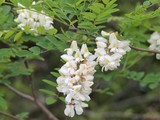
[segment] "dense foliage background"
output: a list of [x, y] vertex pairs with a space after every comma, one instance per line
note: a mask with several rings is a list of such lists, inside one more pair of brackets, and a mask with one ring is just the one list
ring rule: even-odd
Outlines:
[[[30, 34], [27, 34], [27, 28], [23, 32], [17, 28], [17, 23], [13, 21], [17, 16], [16, 9], [18, 9], [17, 0], [8, 0], [6, 1], [0, 0], [0, 83], [0, 110], [20, 117], [27, 120], [48, 120], [47, 116], [33, 103], [13, 93], [6, 85], [9, 85], [23, 92], [32, 95], [31, 84], [33, 78], [36, 93], [38, 97], [56, 117], [62, 120], [160, 120], [160, 61], [155, 58], [154, 54], [140, 51], [133, 50], [124, 57], [122, 61], [122, 65], [116, 70], [102, 73], [100, 68], [98, 66], [94, 81], [93, 90], [91, 96], [91, 100], [89, 103], [89, 107], [85, 109], [83, 115], [72, 118], [66, 117], [63, 112], [66, 104], [61, 100], [63, 95], [59, 94], [54, 86], [49, 85], [44, 81], [49, 80], [55, 82], [58, 75], [58, 69], [62, 66], [63, 62], [60, 60], [60, 56], [64, 53], [64, 49], [67, 48], [72, 40], [77, 40], [79, 44], [87, 43], [92, 52], [95, 45], [94, 40], [96, 36], [100, 35], [100, 30], [112, 31], [120, 34], [119, 38], [130, 40], [132, 45], [142, 48], [148, 49], [149, 44], [147, 41], [153, 31], [160, 31], [160, 15], [159, 0], [103, 0], [58, 0], [52, 0], [36, 1], [40, 4], [31, 7], [39, 11], [43, 10], [47, 14], [53, 18], [55, 30], [49, 31], [45, 31], [39, 28], [40, 36], [34, 36]], [[33, 0], [21, 0], [19, 1], [29, 9]], [[0, 114], [0, 120], [13, 120], [11, 119]], [[101, 2], [107, 8], [99, 9], [103, 6], [97, 4]], [[80, 9], [84, 5], [84, 12]], [[89, 8], [93, 8], [90, 14]], [[103, 10], [98, 12], [98, 9]], [[105, 5], [104, 1], [106, 1], [106, 6]], [[102, 11], [108, 11], [105, 13]], [[53, 91], [51, 92], [45, 90], [47, 90]]]

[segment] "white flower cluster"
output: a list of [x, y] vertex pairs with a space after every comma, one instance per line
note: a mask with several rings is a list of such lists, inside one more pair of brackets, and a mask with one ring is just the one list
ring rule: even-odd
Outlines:
[[21, 10], [17, 10], [18, 15], [19, 14], [17, 18], [16, 17], [15, 22], [20, 23], [18, 26], [20, 29], [24, 30], [25, 25], [26, 26], [30, 28], [30, 31], [35, 32], [35, 34], [38, 34], [38, 27], [42, 27], [43, 26], [45, 30], [48, 30], [53, 28], [52, 23], [53, 25], [53, 19], [45, 15], [29, 10], [25, 9], [19, 9]]
[[65, 101], [66, 103], [66, 108], [64, 111], [65, 115], [68, 116], [72, 117], [76, 114], [81, 115], [83, 112], [83, 108], [88, 106], [89, 105], [84, 102], [90, 100], [89, 94], [92, 92], [91, 86], [93, 85], [94, 73], [96, 72], [95, 67], [97, 64], [98, 63], [94, 61], [96, 57], [96, 56], [89, 52], [86, 44], [83, 44], [80, 50], [78, 47], [76, 41], [73, 41], [70, 47], [71, 48], [66, 49], [67, 53], [67, 54], [62, 55], [61, 57], [66, 63], [60, 68], [59, 72], [61, 76], [57, 78], [57, 84], [58, 82], [57, 90], [65, 95], [66, 95]]
[[[160, 33], [156, 32], [154, 32], [151, 36], [149, 40], [148, 41], [150, 44], [149, 49], [152, 50], [160, 50]], [[160, 59], [160, 54], [156, 54], [156, 57], [159, 61]]]
[[[96, 37], [97, 50], [96, 48], [95, 50], [95, 54], [97, 57], [97, 61], [100, 65], [101, 67], [102, 65], [102, 71], [114, 70], [115, 69], [119, 66], [120, 66], [120, 62], [122, 57], [126, 54], [126, 52], [130, 51], [132, 49], [129, 46], [130, 41], [119, 41], [114, 33], [108, 33], [103, 31], [101, 32], [102, 36], [100, 37]], [[108, 38], [110, 39], [107, 39]]]

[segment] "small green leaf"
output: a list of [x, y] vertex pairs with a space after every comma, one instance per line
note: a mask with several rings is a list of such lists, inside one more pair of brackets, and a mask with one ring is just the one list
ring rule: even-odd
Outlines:
[[2, 6], [3, 10], [3, 14], [5, 15], [9, 14], [9, 13], [11, 9], [11, 7], [7, 5], [3, 5], [5, 6]]
[[65, 98], [63, 97], [57, 97], [63, 102], [65, 102]]
[[140, 84], [143, 86], [149, 86], [149, 88], [153, 89], [159, 86], [160, 84], [160, 74], [158, 73], [151, 73], [147, 74], [144, 78], [144, 80], [143, 78]]
[[18, 0], [10, 0], [13, 4], [17, 5], [18, 4]]
[[36, 46], [32, 47], [28, 49], [36, 55], [39, 55], [40, 53], [40, 48]]
[[29, 26], [25, 26], [23, 27], [25, 32], [28, 33], [30, 32], [30, 27]]
[[144, 76], [144, 72], [132, 71], [126, 70], [128, 71], [124, 71], [123, 76], [130, 79], [137, 80], [141, 80]]
[[84, 0], [79, 0], [76, 2], [76, 6], [80, 5], [83, 1], [86, 1]]
[[16, 116], [20, 118], [25, 119], [29, 117], [29, 113], [27, 112], [23, 112], [16, 115]]
[[71, 25], [76, 24], [74, 23], [78, 22], [78, 20], [74, 20], [69, 24]]
[[0, 97], [0, 109], [5, 110], [9, 109], [8, 108], [6, 100], [1, 96]]
[[18, 57], [27, 57], [33, 54], [29, 51], [25, 50], [19, 50], [21, 51], [17, 51], [16, 54]]
[[17, 33], [14, 38], [14, 41], [16, 41], [20, 39], [22, 37], [23, 31], [21, 31]]
[[4, 3], [6, 1], [4, 0], [0, 0], [0, 5]]
[[109, 0], [102, 0], [104, 4], [108, 4], [109, 2]]
[[149, 1], [145, 1], [143, 4], [144, 7], [146, 7], [150, 5], [151, 3]]
[[53, 96], [57, 96], [56, 93], [55, 93], [52, 91], [44, 89], [40, 89], [40, 91], [46, 94], [53, 95]]
[[158, 0], [150, 0], [151, 3], [154, 4], [158, 3], [160, 1]]
[[55, 87], [58, 85], [54, 82], [49, 80], [43, 79], [45, 80], [41, 80], [46, 83], [47, 83], [47, 84], [52, 86]]
[[0, 31], [0, 37], [2, 37], [3, 33], [3, 32]]
[[45, 30], [43, 26], [40, 26], [38, 28], [37, 27], [38, 33], [43, 34], [46, 32], [43, 30]]
[[57, 100], [51, 97], [47, 97], [45, 101], [47, 105], [50, 105], [56, 102]]
[[60, 76], [59, 73], [55, 72], [51, 72], [52, 75], [57, 78]]
[[93, 21], [96, 17], [97, 16], [93, 13], [87, 12], [83, 12], [82, 14], [85, 19]]
[[53, 35], [57, 33], [57, 29], [53, 28], [48, 30], [47, 29], [47, 33], [50, 35]]
[[4, 38], [5, 40], [12, 36], [15, 32], [14, 30], [11, 30], [6, 33], [8, 34], [5, 34]]
[[18, 2], [19, 2], [23, 5], [28, 8], [29, 7], [30, 7], [33, 1], [34, 0], [18, 0]]

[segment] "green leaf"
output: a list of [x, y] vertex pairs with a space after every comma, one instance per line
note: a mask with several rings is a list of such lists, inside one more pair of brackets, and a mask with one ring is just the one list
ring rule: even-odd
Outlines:
[[76, 2], [76, 6], [80, 5], [83, 1], [86, 1], [84, 0], [79, 0]]
[[63, 102], [65, 102], [65, 98], [63, 97], [57, 97]]
[[61, 75], [60, 74], [56, 72], [51, 72], [52, 75], [57, 78]]
[[15, 57], [15, 55], [12, 50], [11, 48], [1, 48], [0, 51], [0, 62], [6, 62], [10, 61], [10, 57]]
[[47, 84], [52, 86], [55, 87], [58, 85], [54, 82], [49, 80], [43, 79], [45, 80], [41, 80], [46, 83], [47, 83]]
[[147, 7], [148, 6], [152, 3], [148, 1], [145, 1], [143, 4], [143, 6]]
[[111, 92], [109, 88], [104, 88], [106, 89], [98, 89], [94, 92], [97, 92], [101, 94], [111, 95], [112, 97], [113, 93], [114, 92]]
[[74, 20], [69, 24], [71, 25], [76, 24], [74, 23], [78, 22], [78, 20]]
[[45, 30], [43, 26], [39, 26], [37, 29], [39, 34], [44, 34], [45, 32]]
[[36, 46], [32, 47], [28, 49], [36, 55], [39, 55], [40, 53], [40, 48]]
[[6, 1], [4, 0], [0, 0], [0, 5], [4, 3]]
[[50, 35], [53, 35], [57, 33], [57, 29], [53, 28], [48, 30], [47, 29], [47, 33]]
[[0, 30], [0, 36], [1, 38], [4, 32], [1, 32]]
[[28, 8], [30, 7], [33, 1], [34, 0], [18, 0], [18, 2], [19, 2], [23, 5]]
[[18, 0], [10, 0], [13, 4], [17, 5], [18, 4]]
[[46, 39], [54, 45], [58, 50], [63, 51], [64, 51], [65, 48], [67, 48], [66, 42], [58, 40], [58, 39], [53, 36], [49, 35], [51, 36], [46, 36]]
[[142, 86], [147, 86], [147, 85], [152, 89], [153, 89], [159, 86], [160, 84], [160, 74], [158, 73], [149, 73], [149, 75], [148, 73], [140, 83]]
[[89, 8], [95, 13], [98, 15], [99, 14], [103, 11], [104, 11], [104, 5], [101, 3], [93, 3]]
[[108, 4], [109, 2], [109, 0], [102, 0], [104, 4]]
[[128, 71], [124, 71], [123, 76], [130, 79], [135, 80], [141, 80], [144, 76], [145, 73], [144, 72], [132, 71], [126, 70]]
[[22, 37], [23, 31], [21, 31], [17, 33], [14, 38], [14, 41], [17, 41]]
[[56, 93], [55, 93], [52, 91], [44, 89], [40, 89], [40, 91], [46, 94], [50, 95], [57, 96]]
[[12, 8], [8, 5], [6, 5], [2, 6], [3, 10], [2, 11], [4, 15], [10, 14], [9, 13], [11, 9]]
[[49, 105], [54, 104], [57, 100], [51, 97], [47, 97], [45, 101], [47, 105]]
[[153, 4], [159, 3], [159, 0], [151, 0], [149, 1]]
[[55, 48], [52, 44], [51, 45], [49, 41], [48, 43], [48, 40], [43, 40], [39, 41], [35, 44], [43, 48], [48, 50], [55, 49]]
[[29, 117], [29, 113], [27, 112], [23, 112], [16, 115], [19, 119], [20, 118], [25, 119]]
[[8, 108], [6, 100], [1, 96], [0, 97], [0, 109], [5, 110], [9, 109]]
[[88, 12], [83, 12], [82, 14], [84, 18], [92, 21], [96, 18], [96, 14]]
[[4, 38], [5, 40], [12, 36], [15, 32], [14, 30], [10, 30], [6, 33], [8, 34], [5, 34]]
[[18, 57], [28, 57], [33, 54], [29, 51], [25, 50], [19, 50], [21, 51], [17, 51], [16, 54]]

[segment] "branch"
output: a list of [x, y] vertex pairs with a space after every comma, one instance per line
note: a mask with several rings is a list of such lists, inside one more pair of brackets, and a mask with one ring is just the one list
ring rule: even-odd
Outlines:
[[4, 84], [5, 86], [17, 95], [22, 97], [23, 98], [24, 98], [33, 102], [34, 102], [34, 98], [33, 97], [22, 92], [18, 90], [7, 84]]
[[129, 46], [133, 49], [139, 51], [152, 53], [156, 53], [160, 54], [160, 51], [158, 50], [151, 50], [140, 48], [133, 46]]
[[20, 119], [17, 117], [8, 113], [0, 111], [0, 114], [13, 119], [16, 120], [23, 120], [21, 119]]
[[[31, 86], [32, 94], [35, 100], [37, 99], [36, 92], [34, 85], [33, 78], [32, 80], [32, 75], [31, 73], [28, 77], [28, 79], [31, 83], [30, 82]], [[28, 61], [26, 59], [24, 63], [26, 68], [29, 69]]]
[[21, 97], [31, 101], [31, 102], [36, 103], [36, 104], [47, 116], [50, 120], [57, 120], [59, 119], [55, 117], [43, 104], [39, 99], [36, 99], [31, 96], [24, 93], [18, 90], [7, 84], [4, 85], [17, 95]]
[[[28, 78], [31, 82], [32, 96], [33, 94], [34, 101], [39, 108], [47, 115], [50, 120], [58, 120], [58, 118], [57, 118], [53, 115], [54, 114], [50, 112], [47, 108], [47, 107], [44, 106], [42, 102], [41, 104], [41, 102], [38, 98], [36, 94], [36, 90], [34, 84], [34, 82], [31, 74], [30, 76], [29, 74]], [[24, 62], [27, 69], [29, 69], [28, 61], [27, 60]]]

